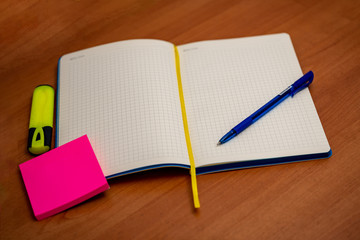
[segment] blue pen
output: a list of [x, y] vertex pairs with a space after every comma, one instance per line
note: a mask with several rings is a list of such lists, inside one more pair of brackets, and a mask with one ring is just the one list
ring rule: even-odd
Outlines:
[[287, 98], [287, 97], [292, 96], [292, 97], [297, 93], [307, 87], [312, 83], [314, 76], [313, 72], [311, 70], [275, 97], [258, 110], [238, 124], [227, 133], [219, 140], [218, 145], [224, 144], [236, 136], [263, 116]]

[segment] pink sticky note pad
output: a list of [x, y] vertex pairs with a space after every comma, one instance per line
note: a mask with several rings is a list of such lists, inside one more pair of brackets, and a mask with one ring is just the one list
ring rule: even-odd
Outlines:
[[33, 210], [37, 220], [41, 220], [65, 210], [90, 198], [110, 188], [109, 187], [89, 141], [88, 137], [85, 135], [50, 151], [19, 165], [20, 169]]

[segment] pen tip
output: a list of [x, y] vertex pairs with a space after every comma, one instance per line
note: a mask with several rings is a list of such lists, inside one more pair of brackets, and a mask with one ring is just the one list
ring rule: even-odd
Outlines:
[[221, 145], [221, 144], [220, 140], [217, 144], [217, 146]]

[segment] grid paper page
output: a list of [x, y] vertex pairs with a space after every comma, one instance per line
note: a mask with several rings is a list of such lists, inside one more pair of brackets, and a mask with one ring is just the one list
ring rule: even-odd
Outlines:
[[171, 163], [189, 164], [183, 126], [175, 66], [174, 48], [172, 44], [156, 40], [132, 40], [109, 44], [69, 54], [62, 57], [60, 63], [58, 125], [58, 140], [60, 145], [86, 134], [88, 135], [100, 164], [106, 176], [148, 165]]
[[221, 146], [217, 146], [218, 140], [233, 127], [250, 115], [303, 75], [289, 37], [286, 33], [266, 36], [202, 42], [184, 45], [179, 47], [183, 86], [190, 133], [195, 160], [198, 166], [237, 161], [280, 157], [324, 152], [328, 152], [330, 149], [308, 89], [303, 90], [294, 97], [286, 100], [232, 140]]

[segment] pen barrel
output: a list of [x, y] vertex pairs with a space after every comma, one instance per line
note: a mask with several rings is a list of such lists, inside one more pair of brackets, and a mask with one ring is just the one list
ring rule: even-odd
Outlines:
[[234, 131], [238, 134], [240, 133], [248, 127], [253, 123], [253, 119], [250, 117], [249, 117], [245, 119], [240, 123], [233, 128]]

